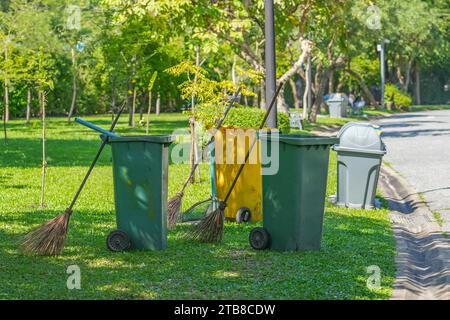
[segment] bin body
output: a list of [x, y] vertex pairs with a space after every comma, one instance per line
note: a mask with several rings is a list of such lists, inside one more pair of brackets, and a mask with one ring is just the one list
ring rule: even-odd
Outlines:
[[169, 146], [172, 140], [172, 136], [132, 136], [109, 139], [112, 150], [115, 204], [117, 229], [128, 234], [133, 249], [144, 250], [161, 250], [167, 248], [167, 217], [168, 173]]
[[349, 123], [344, 126], [339, 133], [340, 143], [332, 148], [337, 152], [337, 189], [336, 204], [343, 207], [372, 209], [374, 205], [377, 185], [383, 156], [386, 152], [385, 147], [381, 140], [377, 131], [374, 127], [367, 123]]
[[330, 117], [333, 118], [343, 118], [347, 117], [347, 111], [348, 99], [345, 95], [337, 94], [332, 94], [330, 98], [328, 99], [327, 104], [329, 108]]
[[338, 206], [354, 208], [361, 208], [370, 209], [374, 207], [376, 191], [381, 164], [383, 154], [374, 154], [335, 148], [338, 153], [337, 160], [337, 196], [336, 200]]
[[326, 103], [328, 103], [330, 115], [331, 118], [342, 118], [347, 117], [347, 109], [345, 105], [344, 107], [342, 101], [329, 101]]
[[[270, 235], [270, 249], [281, 251], [319, 250], [321, 245], [323, 219], [325, 202], [330, 147], [338, 141], [336, 138], [312, 137], [307, 137], [299, 135], [279, 135], [279, 171], [274, 175], [263, 175], [263, 225]], [[260, 134], [261, 143], [267, 143], [267, 151], [271, 154], [272, 146], [270, 142], [277, 139], [275, 135]]]
[[[217, 133], [214, 140], [215, 156], [215, 191], [218, 198], [223, 200], [231, 185], [239, 169], [252, 142], [256, 137], [256, 130], [227, 127], [222, 127]], [[249, 161], [245, 166], [229, 198], [225, 212], [225, 217], [229, 220], [235, 220], [236, 214], [240, 208], [247, 207], [251, 212], [251, 222], [262, 221], [262, 191], [261, 164], [259, 154], [259, 141], [253, 149], [249, 157]]]

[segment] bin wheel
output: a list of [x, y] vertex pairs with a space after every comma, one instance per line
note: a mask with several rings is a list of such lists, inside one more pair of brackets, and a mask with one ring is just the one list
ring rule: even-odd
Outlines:
[[114, 230], [108, 235], [107, 240], [107, 245], [108, 249], [114, 252], [119, 252], [129, 250], [131, 247], [131, 242], [128, 235], [124, 232], [119, 230]]
[[243, 207], [239, 209], [236, 214], [236, 222], [239, 223], [245, 222], [246, 223], [251, 221], [251, 213], [250, 209], [246, 207]]
[[270, 236], [268, 232], [265, 228], [261, 227], [259, 227], [251, 230], [249, 237], [249, 241], [252, 248], [256, 250], [263, 250], [268, 248], [270, 243]]

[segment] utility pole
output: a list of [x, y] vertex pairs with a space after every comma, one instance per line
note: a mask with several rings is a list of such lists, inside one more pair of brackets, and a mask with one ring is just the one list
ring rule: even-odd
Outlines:
[[[265, 105], [266, 111], [275, 94], [276, 90], [276, 67], [275, 44], [274, 17], [274, 0], [265, 0], [265, 71], [266, 69], [265, 82], [266, 87], [265, 93], [266, 101]], [[268, 127], [273, 128], [277, 128], [277, 112], [276, 101], [274, 107], [271, 111], [267, 120]]]
[[380, 104], [381, 108], [384, 108], [385, 104], [385, 53], [385, 45], [389, 43], [390, 43], [390, 41], [386, 39], [382, 39], [381, 43], [377, 47], [378, 52], [380, 52], [380, 68], [381, 82], [380, 87], [381, 85], [381, 91]]

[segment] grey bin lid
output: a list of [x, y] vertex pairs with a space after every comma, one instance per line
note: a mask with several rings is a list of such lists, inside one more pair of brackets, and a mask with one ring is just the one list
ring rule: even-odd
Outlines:
[[338, 134], [339, 141], [339, 145], [335, 145], [333, 149], [336, 151], [348, 151], [363, 152], [380, 154], [384, 154], [386, 151], [385, 146], [377, 132], [373, 126], [369, 123], [353, 122], [348, 123], [342, 127]]
[[334, 98], [330, 98], [327, 100], [327, 104], [329, 102], [344, 102], [345, 100], [345, 98], [341, 97], [335, 97]]
[[143, 135], [141, 136], [122, 136], [115, 138], [111, 138], [107, 141], [110, 143], [127, 142], [147, 142], [151, 143], [168, 144], [174, 141], [174, 136], [172, 135]]
[[348, 97], [346, 95], [340, 94], [331, 94], [327, 102], [341, 102], [348, 101]]

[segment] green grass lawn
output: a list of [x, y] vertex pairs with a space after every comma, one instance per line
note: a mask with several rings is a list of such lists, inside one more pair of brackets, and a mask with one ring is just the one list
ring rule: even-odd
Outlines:
[[[226, 222], [224, 241], [219, 244], [201, 244], [184, 240], [181, 236], [187, 227], [182, 226], [168, 234], [169, 247], [166, 251], [111, 253], [105, 246], [106, 235], [115, 228], [114, 201], [110, 149], [107, 147], [77, 203], [71, 222], [64, 254], [57, 257], [24, 256], [18, 249], [19, 238], [32, 227], [38, 225], [62, 212], [69, 203], [100, 143], [97, 134], [75, 123], [68, 125], [63, 118], [50, 118], [48, 126], [48, 165], [45, 210], [38, 209], [41, 171], [40, 123], [36, 121], [28, 127], [18, 120], [9, 123], [9, 142], [7, 146], [0, 144], [0, 299], [228, 299], [386, 299], [390, 297], [395, 271], [394, 261], [395, 245], [387, 210], [352, 210], [326, 205], [322, 250], [315, 252], [289, 252], [255, 251], [248, 245], [248, 235], [253, 225], [240, 225]], [[188, 126], [186, 116], [178, 114], [162, 114], [151, 125], [152, 134], [169, 133], [176, 128]], [[184, 208], [210, 195], [209, 167], [206, 163], [202, 168], [203, 182], [190, 187], [185, 196]], [[169, 167], [169, 196], [175, 195], [188, 173], [188, 165], [178, 164]], [[81, 290], [67, 290], [67, 266], [74, 264], [81, 268]], [[367, 287], [367, 266], [376, 265], [381, 268], [381, 288], [372, 290]], [[333, 152], [331, 156], [327, 195], [334, 194], [336, 187], [336, 159]], [[130, 129], [126, 127], [127, 116], [123, 116], [117, 128], [119, 134], [143, 134], [144, 128]], [[107, 128], [110, 122], [109, 116], [93, 116], [86, 119]]]

